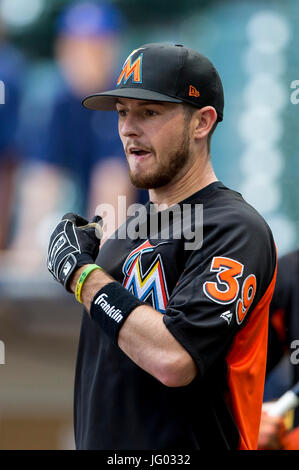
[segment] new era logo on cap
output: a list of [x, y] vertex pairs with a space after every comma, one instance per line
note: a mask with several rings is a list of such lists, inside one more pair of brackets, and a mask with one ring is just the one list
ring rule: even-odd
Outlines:
[[171, 45], [163, 43], [145, 44], [132, 52], [125, 61], [117, 81], [116, 89], [94, 94], [85, 98], [82, 103], [86, 108], [104, 110], [114, 110], [117, 98], [126, 98], [181, 103], [186, 102], [200, 108], [207, 106], [213, 106], [217, 113], [217, 121], [222, 121], [223, 117], [224, 98], [221, 80], [218, 73], [212, 63], [204, 56], [196, 51], [185, 47], [179, 44]]
[[200, 96], [200, 93], [194, 86], [190, 85], [189, 88], [189, 96], [191, 96], [196, 97], [196, 98]]

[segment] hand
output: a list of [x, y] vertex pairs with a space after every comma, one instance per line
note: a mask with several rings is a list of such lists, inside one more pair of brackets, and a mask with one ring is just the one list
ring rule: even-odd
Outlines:
[[78, 215], [71, 213], [67, 213], [63, 217], [54, 230], [50, 238], [48, 250], [47, 266], [54, 278], [64, 286], [67, 290], [71, 292], [69, 284], [70, 278], [73, 272], [77, 269], [87, 264], [93, 264], [98, 254], [102, 235], [101, 216], [95, 216], [90, 222]]
[[280, 417], [274, 417], [269, 415], [266, 410], [262, 410], [261, 421], [258, 440], [258, 449], [263, 450], [278, 450], [283, 448], [283, 440], [286, 434], [286, 430], [283, 419]]

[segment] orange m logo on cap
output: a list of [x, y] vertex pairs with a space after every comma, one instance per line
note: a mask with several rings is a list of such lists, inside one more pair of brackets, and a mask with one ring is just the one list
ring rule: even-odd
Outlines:
[[122, 71], [117, 81], [117, 85], [118, 87], [123, 80], [125, 85], [126, 81], [130, 78], [129, 77], [133, 75], [132, 81], [135, 83], [142, 83], [142, 63], [143, 53], [141, 53], [133, 63], [132, 65], [131, 61], [131, 57], [133, 53], [128, 57], [122, 69]]
[[189, 88], [189, 96], [198, 97], [200, 96], [200, 93], [194, 86], [190, 85]]

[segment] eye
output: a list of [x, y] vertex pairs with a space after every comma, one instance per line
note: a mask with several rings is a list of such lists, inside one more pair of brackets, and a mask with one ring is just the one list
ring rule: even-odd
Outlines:
[[117, 112], [119, 116], [124, 117], [126, 116], [127, 112], [125, 109], [117, 109]]
[[145, 111], [145, 115], [150, 117], [155, 116], [158, 114], [157, 111], [155, 111], [151, 109], [146, 109]]

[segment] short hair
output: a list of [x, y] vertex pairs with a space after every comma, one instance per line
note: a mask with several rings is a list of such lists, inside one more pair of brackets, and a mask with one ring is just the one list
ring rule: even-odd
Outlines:
[[[195, 112], [199, 109], [201, 109], [193, 105], [188, 103], [183, 103], [183, 110], [185, 114], [187, 120], [190, 120]], [[211, 139], [214, 132], [218, 124], [218, 121], [216, 120], [208, 134], [207, 139], [207, 146], [208, 154], [210, 154], [211, 143]]]

